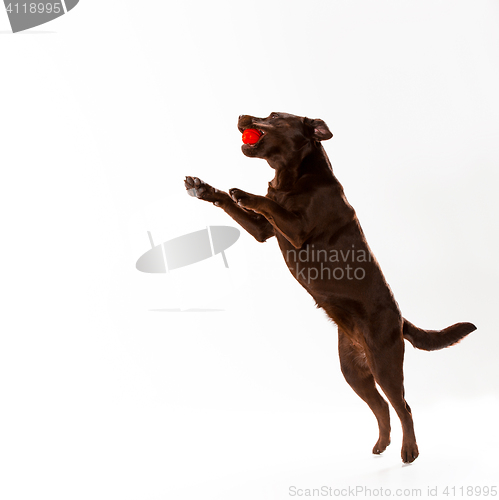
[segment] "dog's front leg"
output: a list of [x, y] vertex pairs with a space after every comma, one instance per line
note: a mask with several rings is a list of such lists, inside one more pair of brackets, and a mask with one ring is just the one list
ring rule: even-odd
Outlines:
[[274, 229], [267, 219], [262, 215], [250, 210], [245, 209], [235, 203], [233, 199], [226, 193], [216, 189], [196, 177], [187, 176], [184, 183], [188, 193], [202, 200], [210, 202], [222, 209], [259, 242], [263, 242], [274, 235]]
[[274, 201], [266, 197], [247, 193], [239, 189], [233, 188], [228, 191], [232, 198], [239, 206], [253, 211], [264, 216], [274, 228], [278, 231], [296, 248], [301, 248], [308, 235], [305, 222], [302, 217], [287, 210]]

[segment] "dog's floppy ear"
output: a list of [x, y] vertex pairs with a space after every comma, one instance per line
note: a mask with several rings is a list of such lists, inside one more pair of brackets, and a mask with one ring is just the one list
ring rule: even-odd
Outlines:
[[330, 131], [328, 127], [323, 120], [319, 119], [313, 119], [305, 118], [304, 123], [309, 135], [315, 140], [320, 141], [327, 140], [334, 136]]

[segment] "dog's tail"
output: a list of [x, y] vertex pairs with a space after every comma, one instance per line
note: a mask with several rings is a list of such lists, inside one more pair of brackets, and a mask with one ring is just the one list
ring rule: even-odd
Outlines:
[[467, 335], [477, 329], [472, 323], [462, 322], [464, 323], [457, 323], [442, 330], [424, 330], [417, 327], [404, 318], [403, 327], [403, 337], [407, 340], [416, 348], [428, 351], [437, 350], [454, 345]]

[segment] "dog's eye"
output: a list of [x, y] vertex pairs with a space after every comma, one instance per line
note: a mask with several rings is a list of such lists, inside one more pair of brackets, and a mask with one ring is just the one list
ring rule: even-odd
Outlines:
[[273, 118], [277, 118], [280, 116], [276, 113], [271, 113], [270, 117]]

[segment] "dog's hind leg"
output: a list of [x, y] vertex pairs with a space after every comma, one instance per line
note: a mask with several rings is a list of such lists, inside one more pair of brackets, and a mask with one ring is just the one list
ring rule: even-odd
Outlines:
[[375, 454], [381, 454], [390, 443], [390, 421], [389, 408], [388, 404], [380, 394], [376, 387], [374, 378], [367, 363], [365, 355], [361, 348], [354, 345], [343, 331], [339, 327], [338, 331], [339, 339], [339, 351], [341, 370], [346, 380], [359, 397], [367, 403], [375, 415], [378, 422], [379, 432], [379, 438], [372, 451]]
[[409, 463], [414, 461], [418, 457], [419, 453], [414, 431], [413, 420], [411, 410], [404, 397], [403, 374], [404, 342], [401, 332], [401, 328], [397, 328], [393, 330], [392, 342], [386, 343], [383, 347], [377, 346], [377, 350], [371, 350], [369, 358], [369, 364], [377, 384], [379, 385], [395, 410], [401, 422], [403, 433], [403, 439], [401, 455], [404, 463]]

